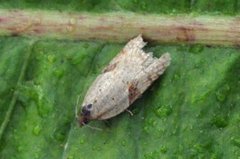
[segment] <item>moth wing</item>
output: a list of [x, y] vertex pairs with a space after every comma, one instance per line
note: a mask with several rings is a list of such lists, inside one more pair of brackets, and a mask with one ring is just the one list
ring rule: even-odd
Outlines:
[[127, 103], [125, 102], [121, 103], [119, 103], [119, 104], [108, 111], [107, 111], [103, 114], [100, 116], [99, 116], [98, 120], [105, 120], [113, 117], [119, 114], [128, 108], [129, 106], [128, 101]]
[[125, 85], [123, 85], [120, 92], [121, 92], [121, 98], [117, 100], [117, 105], [115, 105], [110, 109], [109, 109], [99, 116], [98, 119], [101, 120], [107, 119], [113, 117], [122, 112], [128, 108], [130, 103], [129, 100], [129, 86], [130, 88], [133, 82], [134, 84], [136, 74], [142, 69], [142, 65], [143, 61], [147, 60], [151, 55], [145, 53], [142, 49], [146, 44], [143, 40], [141, 36], [142, 35], [140, 35], [135, 38], [131, 40], [127, 43], [123, 49], [110, 63], [103, 71], [103, 74], [108, 73], [114, 73], [116, 77], [116, 78], [115, 82], [120, 81], [125, 81]]
[[128, 98], [127, 99], [128, 93], [125, 88], [126, 84], [123, 80], [125, 76], [123, 75], [124, 71], [121, 69], [117, 69], [114, 71], [112, 71], [99, 75], [92, 85], [89, 89], [85, 98], [83, 102], [84, 106], [85, 105], [90, 103], [93, 104], [93, 109], [91, 112], [91, 119], [96, 119], [101, 120], [109, 118], [115, 116], [126, 109], [129, 105]]
[[[122, 90], [121, 97], [117, 103], [117, 104], [107, 111], [105, 111], [102, 115], [98, 117], [99, 120], [103, 120], [108, 119], [117, 115], [124, 111], [137, 99], [138, 99], [147, 88], [162, 74], [170, 63], [170, 55], [167, 53], [163, 55], [158, 59], [156, 59], [150, 64], [145, 67], [142, 67], [138, 66], [136, 70], [137, 70], [136, 75], [134, 72], [132, 78], [128, 79], [127, 84], [123, 87], [126, 91]], [[149, 56], [149, 60], [152, 60]]]
[[159, 59], [155, 58], [154, 58], [152, 63], [145, 68], [140, 74], [139, 72], [139, 77], [137, 77], [142, 79], [143, 80], [139, 80], [138, 86], [139, 88], [139, 92], [142, 93], [157, 79], [158, 79], [159, 76], [163, 74], [166, 69], [170, 64], [171, 58], [169, 53], [164, 53]]
[[[100, 104], [96, 107], [96, 111], [92, 112], [93, 119], [97, 119], [102, 120], [110, 118], [115, 116], [119, 114], [129, 107], [136, 99], [140, 97], [143, 92], [150, 86], [152, 82], [158, 78], [164, 71], [170, 62], [170, 54], [165, 54], [158, 59], [153, 57], [151, 53], [145, 53], [142, 49], [146, 44], [142, 38], [140, 34], [139, 36], [129, 41], [123, 49], [110, 63], [103, 71], [101, 75], [97, 77], [90, 89], [88, 91], [84, 101], [87, 103], [95, 100], [91, 98], [99, 97]], [[98, 92], [98, 88], [102, 88], [103, 92]], [[117, 98], [114, 102], [110, 99]]]
[[145, 54], [145, 53], [142, 49], [147, 43], [143, 41], [141, 34], [135, 38], [129, 41], [117, 56], [112, 59], [108, 66], [107, 66], [103, 69], [102, 73], [105, 73], [113, 70], [117, 68], [117, 67], [121, 67], [125, 65], [126, 63], [133, 64], [138, 64], [138, 62], [140, 62], [139, 64], [149, 56], [151, 55]]

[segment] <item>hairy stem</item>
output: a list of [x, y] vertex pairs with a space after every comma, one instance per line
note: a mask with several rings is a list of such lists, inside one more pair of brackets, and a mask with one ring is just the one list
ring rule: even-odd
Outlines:
[[66, 13], [55, 11], [42, 11], [20, 10], [1, 10], [0, 11], [0, 35], [3, 36], [19, 35], [26, 36], [32, 36], [47, 37], [59, 39], [73, 39], [88, 40], [97, 39], [110, 41], [123, 42], [141, 33], [145, 39], [152, 41], [168, 43], [196, 43], [210, 45], [225, 45], [240, 46], [240, 17], [199, 16], [183, 15], [176, 16], [158, 15], [142, 15], [131, 13], [123, 13], [119, 12], [115, 13], [103, 13], [99, 14], [81, 13]]

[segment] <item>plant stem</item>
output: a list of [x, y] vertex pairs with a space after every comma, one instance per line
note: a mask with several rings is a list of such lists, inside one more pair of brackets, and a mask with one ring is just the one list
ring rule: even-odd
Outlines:
[[110, 13], [93, 14], [87, 13], [67, 13], [55, 11], [42, 11], [20, 10], [6, 10], [0, 9], [0, 36], [20, 35], [25, 36], [35, 36], [60, 39], [72, 39], [89, 40], [96, 39], [120, 42], [124, 42], [141, 33], [147, 40], [166, 43], [196, 43], [210, 45], [225, 45], [240, 46], [240, 17], [214, 16], [201, 16], [181, 15], [177, 16], [159, 15], [143, 15], [131, 13], [120, 13], [122, 12]]

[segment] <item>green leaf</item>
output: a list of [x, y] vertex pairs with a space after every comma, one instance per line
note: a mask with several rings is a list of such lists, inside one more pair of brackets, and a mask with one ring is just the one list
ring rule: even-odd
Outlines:
[[[121, 49], [125, 44], [108, 43], [97, 41], [80, 41], [45, 39], [38, 39], [18, 37], [0, 37], [0, 125], [7, 124], [2, 131], [0, 146], [0, 159], [57, 159], [61, 158], [66, 159], [144, 158], [148, 159], [169, 158], [238, 158], [240, 154], [240, 137], [239, 133], [240, 111], [240, 56], [238, 48], [216, 47], [197, 45], [150, 45], [144, 49], [152, 52], [158, 57], [165, 52], [169, 52], [172, 57], [172, 63], [164, 75], [151, 86], [129, 109], [135, 114], [131, 116], [125, 112], [107, 121], [94, 121], [89, 124], [103, 129], [103, 131], [98, 131], [85, 127], [79, 127], [75, 117], [75, 112], [78, 96], [80, 97], [79, 103], [81, 103], [88, 88], [101, 71]], [[178, 1], [176, 5], [174, 1], [116, 1], [105, 2], [101, 1], [72, 1], [67, 4], [63, 1], [51, 1], [38, 6], [36, 1], [24, 1], [20, 3], [13, 0], [8, 2], [1, 2], [1, 8], [59, 9], [79, 11], [88, 10], [96, 12], [102, 12], [114, 10], [123, 10], [150, 13], [169, 13], [203, 12], [225, 14], [238, 14], [239, 3], [233, 0], [221, 2], [217, 1]], [[7, 116], [10, 111], [9, 122]], [[227, 7], [221, 7], [223, 3]]]

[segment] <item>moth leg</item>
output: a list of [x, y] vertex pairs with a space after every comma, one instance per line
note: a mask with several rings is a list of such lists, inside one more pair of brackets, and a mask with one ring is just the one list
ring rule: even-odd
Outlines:
[[131, 113], [133, 112], [128, 109], [125, 110], [131, 115], [129, 116], [133, 116], [135, 114]]

